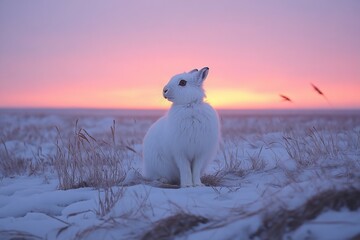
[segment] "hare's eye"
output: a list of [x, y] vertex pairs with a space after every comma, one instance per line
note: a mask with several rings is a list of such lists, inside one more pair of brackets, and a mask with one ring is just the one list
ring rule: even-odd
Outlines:
[[186, 86], [187, 82], [186, 80], [180, 80], [179, 84], [177, 85], [182, 86]]

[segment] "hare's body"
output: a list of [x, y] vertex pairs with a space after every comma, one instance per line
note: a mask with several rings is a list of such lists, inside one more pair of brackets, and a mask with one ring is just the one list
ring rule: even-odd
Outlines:
[[[171, 81], [164, 90], [164, 96], [172, 100], [174, 103], [166, 115], [153, 124], [145, 136], [143, 145], [144, 171], [145, 177], [154, 180], [158, 180], [170, 183], [180, 183], [182, 187], [187, 186], [194, 186], [201, 185], [200, 177], [208, 162], [213, 160], [217, 150], [220, 136], [219, 127], [219, 121], [216, 111], [208, 104], [202, 101], [204, 95], [200, 96], [195, 94], [196, 98], [187, 97], [192, 99], [183, 103], [177, 104], [176, 95], [171, 93]], [[187, 76], [181, 76], [182, 79]], [[190, 95], [194, 95], [193, 91]], [[180, 97], [184, 97], [185, 93]]]

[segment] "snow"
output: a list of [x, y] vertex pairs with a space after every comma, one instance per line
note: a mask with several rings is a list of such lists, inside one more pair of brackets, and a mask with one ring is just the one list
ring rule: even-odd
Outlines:
[[[86, 110], [79, 111], [61, 110], [0, 110], [0, 158], [1, 162], [23, 160], [32, 162], [23, 173], [3, 174], [0, 178], [0, 239], [24, 238], [29, 239], [140, 239], [160, 221], [178, 213], [184, 213], [205, 217], [208, 221], [176, 235], [177, 239], [262, 239], [254, 234], [262, 225], [266, 215], [285, 209], [296, 210], [317, 194], [330, 189], [360, 189], [360, 111], [354, 111], [310, 113], [306, 112], [246, 112], [221, 112], [223, 142], [216, 159], [207, 169], [207, 174], [215, 179], [211, 186], [179, 188], [146, 181], [141, 178], [141, 141], [148, 127], [160, 116], [161, 112]], [[57, 126], [64, 140], [70, 138], [74, 132], [76, 119], [79, 126], [84, 129], [101, 144], [111, 138], [110, 128], [116, 120], [116, 145], [123, 153], [127, 175], [123, 184], [107, 188], [85, 187], [65, 190], [59, 189], [59, 181], [54, 164], [58, 137]], [[346, 239], [360, 234], [360, 209], [352, 211], [344, 207], [339, 210], [327, 209], [311, 220], [307, 220], [297, 229], [285, 232], [281, 239]], [[284, 136], [296, 138], [299, 146], [293, 145], [291, 151], [298, 151], [309, 159], [305, 162], [291, 158], [285, 145]], [[106, 214], [101, 214], [101, 205], [110, 190], [118, 198]], [[320, 137], [320, 141], [312, 142], [314, 136]], [[317, 132], [310, 133], [314, 126]]]
[[293, 235], [293, 239], [306, 239], [310, 236], [314, 239], [326, 238], [330, 240], [343, 239], [349, 238], [358, 234], [359, 234], [360, 218], [360, 211], [351, 212], [344, 208], [341, 212], [329, 211], [322, 214], [314, 220], [308, 222], [299, 228]]

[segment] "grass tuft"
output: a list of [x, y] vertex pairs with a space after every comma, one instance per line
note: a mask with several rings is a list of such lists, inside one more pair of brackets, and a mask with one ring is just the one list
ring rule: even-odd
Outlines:
[[256, 232], [251, 235], [251, 238], [270, 239], [282, 239], [285, 234], [295, 230], [310, 220], [314, 219], [322, 213], [331, 210], [339, 211], [345, 207], [351, 211], [355, 211], [360, 208], [360, 190], [355, 188], [338, 190], [332, 189], [321, 192], [311, 198], [301, 206], [293, 210], [283, 209], [276, 211], [271, 211], [270, 213], [266, 213], [262, 221], [262, 225]]
[[17, 155], [9, 151], [5, 143], [2, 139], [1, 143], [0, 150], [0, 160], [1, 158], [0, 165], [0, 172], [1, 176], [6, 177], [10, 177], [16, 175], [22, 175], [26, 173], [29, 168], [31, 160], [23, 158], [15, 156]]
[[0, 235], [2, 239], [20, 240], [22, 239], [31, 240], [39, 240], [44, 238], [28, 233], [28, 232], [12, 230], [0, 230]]
[[76, 121], [75, 130], [71, 138], [66, 141], [62, 136], [59, 128], [57, 128], [58, 134], [56, 145], [57, 147], [57, 151], [54, 160], [55, 167], [59, 180], [59, 188], [64, 190], [69, 189], [85, 187], [106, 188], [110, 186], [121, 185], [126, 176], [126, 173], [123, 162], [125, 152], [116, 145], [115, 130], [115, 121], [111, 129], [112, 136], [109, 142], [103, 141], [98, 141], [85, 130], [78, 126], [78, 121]]
[[202, 224], [208, 223], [208, 219], [204, 217], [190, 214], [182, 212], [176, 214], [160, 220], [154, 223], [152, 229], [145, 233], [141, 239], [144, 240], [163, 240], [172, 239], [175, 237], [183, 235], [187, 232], [192, 230], [199, 225]]
[[121, 187], [118, 188], [106, 187], [102, 189], [98, 189], [98, 209], [96, 212], [97, 216], [103, 217], [110, 213], [112, 209], [116, 206], [117, 202], [124, 196], [125, 192], [125, 188]]
[[206, 186], [210, 186], [214, 187], [221, 186], [223, 183], [223, 179], [225, 175], [224, 174], [222, 171], [217, 171], [216, 173], [212, 174], [206, 174], [201, 177], [201, 182]]
[[303, 167], [312, 166], [318, 162], [318, 160], [326, 158], [328, 159], [343, 158], [344, 154], [339, 144], [341, 143], [337, 138], [336, 134], [329, 132], [325, 135], [323, 131], [319, 131], [314, 127], [313, 127], [305, 131], [305, 135], [298, 132], [289, 132], [283, 135], [283, 146], [287, 153], [290, 158], [294, 160], [299, 167]]

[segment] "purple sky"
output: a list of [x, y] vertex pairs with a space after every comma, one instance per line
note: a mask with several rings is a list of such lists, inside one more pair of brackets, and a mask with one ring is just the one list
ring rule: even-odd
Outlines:
[[[220, 107], [244, 108], [293, 107], [327, 107], [326, 102], [311, 92], [310, 83], [319, 84], [335, 107], [360, 107], [360, 10], [360, 1], [316, 1], [312, 0], [302, 1], [164, 1], [34, 1], [2, 0], [0, 6], [0, 107], [28, 106], [43, 107], [160, 107], [168, 105], [161, 97], [161, 90], [172, 75], [195, 68], [210, 66], [210, 73], [206, 85], [210, 102]], [[278, 93], [287, 94], [294, 98], [294, 105], [284, 105], [278, 98]]]

